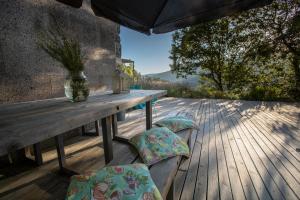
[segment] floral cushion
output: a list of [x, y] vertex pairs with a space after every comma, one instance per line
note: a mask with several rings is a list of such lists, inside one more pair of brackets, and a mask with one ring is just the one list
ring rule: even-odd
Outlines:
[[168, 117], [158, 121], [154, 124], [160, 127], [166, 127], [172, 131], [175, 132], [177, 132], [185, 129], [192, 128], [198, 129], [198, 127], [194, 121], [183, 116], [171, 116], [173, 117]]
[[178, 136], [167, 128], [163, 127], [158, 127], [145, 131], [145, 132], [130, 139], [129, 142], [138, 150], [139, 154], [143, 161], [147, 165], [151, 165], [156, 163], [164, 159], [175, 156], [180, 155], [189, 156], [189, 148], [186, 142], [184, 141]]
[[130, 165], [123, 165], [119, 166], [105, 167], [99, 171], [93, 174], [77, 175], [71, 177], [71, 182], [68, 189], [66, 200], [124, 200], [162, 200], [161, 194], [160, 194], [151, 177], [148, 168], [143, 164], [134, 164]]

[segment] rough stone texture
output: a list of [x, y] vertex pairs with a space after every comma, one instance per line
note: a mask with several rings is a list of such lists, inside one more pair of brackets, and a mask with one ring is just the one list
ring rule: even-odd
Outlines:
[[52, 59], [39, 48], [36, 43], [40, 30], [47, 28], [52, 15], [63, 24], [65, 30], [72, 36], [77, 38], [80, 42], [87, 59], [85, 64], [86, 68], [85, 72], [88, 78], [91, 90], [94, 91], [110, 89], [112, 85], [112, 74], [116, 65], [116, 61], [120, 55], [119, 25], [103, 18], [95, 17], [90, 7], [90, 1], [84, 1], [82, 8], [76, 9], [57, 2], [53, 0], [0, 0], [0, 99], [0, 103], [7, 103], [57, 97], [64, 96], [63, 82], [67, 72], [60, 67], [60, 64]]

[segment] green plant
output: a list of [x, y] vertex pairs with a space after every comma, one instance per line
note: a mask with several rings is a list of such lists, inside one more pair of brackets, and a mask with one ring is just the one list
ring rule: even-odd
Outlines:
[[53, 24], [46, 30], [43, 30], [40, 34], [38, 41], [38, 45], [50, 56], [55, 60], [59, 62], [63, 68], [67, 69], [71, 74], [78, 74], [79, 72], [84, 70], [83, 57], [80, 45], [78, 41], [72, 38], [66, 36], [66, 33], [62, 29], [58, 22], [52, 17]]
[[75, 39], [66, 36], [66, 34], [58, 23], [52, 15], [52, 22], [48, 29], [41, 31], [39, 36], [38, 43], [39, 47], [45, 51], [52, 58], [60, 63], [62, 67], [68, 70], [69, 74], [66, 78], [64, 86], [65, 90], [65, 96], [73, 102], [85, 101], [89, 94], [88, 82], [83, 72], [84, 68], [83, 60], [83, 56], [81, 53], [81, 48], [79, 42]]

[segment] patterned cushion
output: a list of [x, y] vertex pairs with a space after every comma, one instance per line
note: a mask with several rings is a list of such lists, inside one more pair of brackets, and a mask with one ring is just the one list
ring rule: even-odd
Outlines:
[[149, 130], [139, 135], [135, 136], [128, 141], [138, 150], [139, 154], [143, 161], [147, 165], [151, 165], [156, 163], [164, 159], [175, 156], [180, 155], [189, 156], [189, 148], [186, 142], [185, 142], [178, 136], [167, 128], [163, 127], [157, 127]]
[[71, 182], [69, 186], [66, 198], [68, 200], [81, 200], [85, 199], [90, 200], [130, 200], [134, 199], [151, 200], [162, 200], [161, 194], [160, 194], [151, 177], [148, 168], [143, 164], [133, 164], [131, 165], [123, 165], [119, 166], [105, 167], [99, 171], [95, 173], [82, 175], [76, 175], [71, 177]]
[[175, 132], [181, 131], [182, 130], [191, 128], [198, 129], [198, 127], [194, 121], [183, 116], [171, 116], [173, 117], [168, 117], [158, 121], [154, 124], [160, 127], [166, 127], [172, 131]]

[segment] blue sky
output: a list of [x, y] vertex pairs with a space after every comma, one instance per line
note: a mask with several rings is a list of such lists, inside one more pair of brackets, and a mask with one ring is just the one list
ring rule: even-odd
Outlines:
[[169, 52], [171, 47], [172, 39], [172, 33], [160, 34], [157, 35], [155, 34], [149, 36], [130, 29], [126, 28], [122, 26], [121, 29], [121, 33], [122, 57], [123, 58], [131, 59], [135, 61], [135, 66], [136, 70], [142, 74], [157, 73], [167, 71], [170, 69], [169, 65], [172, 61], [168, 58], [170, 54]]

